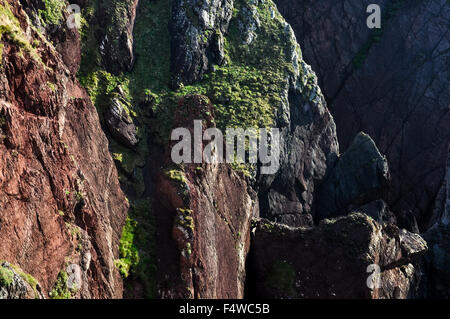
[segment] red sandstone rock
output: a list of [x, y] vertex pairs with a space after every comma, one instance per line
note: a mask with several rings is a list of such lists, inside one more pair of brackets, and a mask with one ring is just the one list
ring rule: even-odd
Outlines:
[[[232, 170], [228, 164], [186, 164], [177, 168], [170, 160], [169, 147], [164, 166], [157, 178], [156, 193], [159, 204], [156, 210], [158, 228], [162, 234], [166, 232], [172, 236], [159, 236], [157, 245], [162, 253], [157, 255], [161, 257], [158, 267], [158, 294], [164, 298], [244, 298], [245, 263], [250, 243], [250, 227], [252, 215], [257, 215], [256, 195], [249, 187], [244, 177]], [[206, 97], [198, 96], [188, 96], [181, 100], [175, 115], [174, 127], [192, 128], [194, 119], [206, 119], [204, 128], [214, 126], [212, 105]]]
[[0, 260], [5, 260], [20, 267], [39, 281], [47, 298], [61, 269], [72, 263], [78, 264], [82, 268], [83, 282], [76, 296], [98, 298], [120, 298], [122, 294], [122, 281], [114, 265], [114, 259], [118, 258], [118, 243], [127, 210], [127, 203], [119, 186], [116, 169], [108, 151], [108, 142], [100, 126], [97, 113], [85, 91], [80, 86], [73, 71], [78, 67], [66, 61], [79, 62], [79, 37], [73, 42], [66, 42], [61, 48], [60, 53], [76, 52], [75, 56], [61, 55], [31, 27], [18, 1], [9, 1], [12, 11], [18, 19], [25, 40], [35, 45], [36, 49], [21, 48], [8, 36], [2, 38], [3, 50], [0, 71]]

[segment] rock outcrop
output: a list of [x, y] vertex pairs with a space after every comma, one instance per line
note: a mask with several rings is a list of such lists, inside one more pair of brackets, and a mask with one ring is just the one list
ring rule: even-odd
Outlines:
[[170, 25], [171, 35], [171, 58], [172, 86], [177, 87], [182, 84], [191, 84], [200, 79], [204, 73], [215, 65], [221, 65], [225, 59], [223, 34], [227, 32], [229, 22], [232, 16], [233, 8], [233, 0], [174, 0], [172, 3], [172, 16]]
[[[158, 272], [158, 295], [163, 298], [243, 298], [246, 273], [245, 264], [250, 245], [250, 233], [251, 217], [259, 216], [256, 195], [251, 189], [243, 176], [234, 172], [228, 164], [187, 164], [175, 167], [170, 158], [166, 158], [165, 165], [157, 178], [156, 187], [158, 202], [156, 209], [156, 216], [158, 228], [157, 249], [159, 253]], [[188, 128], [193, 133], [193, 120], [204, 119], [203, 129], [214, 126], [213, 119], [214, 109], [206, 97], [194, 95], [183, 98], [179, 103], [175, 116], [174, 128], [179, 127]]]
[[449, 2], [443, 0], [421, 1], [377, 1], [381, 7], [382, 19], [381, 29], [369, 29], [365, 23], [369, 14], [366, 10], [371, 1], [350, 0], [337, 3], [332, 0], [323, 1], [305, 0], [301, 1], [275, 0], [280, 11], [293, 28], [303, 51], [304, 58], [318, 74], [319, 82], [335, 121], [341, 149], [347, 149], [358, 131], [364, 131], [373, 138], [381, 153], [386, 155], [392, 175], [392, 187], [388, 203], [396, 213], [410, 214], [417, 219], [420, 230], [424, 231], [429, 227], [433, 203], [443, 180], [448, 143], [450, 136], [449, 90], [448, 23]]
[[416, 296], [420, 281], [420, 272], [416, 271], [415, 261], [427, 251], [427, 244], [420, 236], [398, 228], [391, 224], [380, 225], [365, 214], [354, 213], [350, 215], [332, 220], [327, 219], [321, 222], [319, 226], [314, 228], [294, 228], [262, 219], [256, 220], [252, 226], [252, 248], [249, 257], [248, 280], [250, 296], [266, 298], [408, 298]]
[[363, 133], [359, 133], [345, 153], [340, 156], [336, 165], [332, 169], [325, 181], [321, 184], [317, 191], [316, 204], [316, 211], [314, 215], [317, 220], [330, 217], [334, 217], [344, 214], [349, 206], [363, 205], [380, 198], [387, 197], [387, 187], [389, 180], [389, 170], [386, 158], [381, 155], [372, 139], [367, 135]]
[[139, 0], [102, 0], [98, 2], [97, 19], [99, 26], [99, 33], [100, 53], [103, 59], [104, 65], [109, 72], [116, 74], [122, 71], [131, 71], [135, 61], [133, 42], [133, 31], [136, 15], [136, 10]]
[[[80, 86], [65, 59], [33, 25], [19, 2], [2, 0], [0, 4], [1, 45], [0, 94], [0, 259], [19, 267], [32, 276], [40, 283], [42, 295], [47, 298], [61, 272], [65, 272], [68, 264], [79, 268], [82, 273], [77, 292], [73, 296], [88, 298], [118, 298], [122, 296], [122, 281], [113, 261], [118, 257], [118, 244], [127, 209], [127, 203], [119, 185], [116, 169], [108, 149], [108, 142], [101, 129], [97, 113], [85, 91]], [[61, 48], [62, 53], [68, 51]], [[79, 48], [79, 43], [73, 49]]]
[[28, 274], [24, 273], [21, 269], [12, 265], [7, 262], [0, 262], [0, 299], [43, 299], [44, 297], [42, 294], [40, 285], [33, 277]]
[[[339, 146], [337, 141], [335, 124], [326, 106], [325, 100], [318, 85], [316, 75], [302, 58], [300, 49], [293, 31], [289, 24], [282, 20], [283, 30], [279, 36], [283, 39], [286, 53], [285, 60], [289, 67], [284, 70], [283, 78], [288, 80], [279, 83], [281, 91], [279, 98], [280, 102], [276, 113], [274, 126], [280, 129], [280, 169], [274, 174], [258, 177], [258, 192], [261, 208], [261, 216], [283, 223], [294, 226], [309, 225], [312, 221], [311, 215], [315, 189], [323, 179], [329, 167], [334, 165], [339, 153]], [[270, 8], [274, 20], [277, 13], [275, 6]], [[267, 11], [267, 4], [260, 2], [255, 2]], [[245, 15], [240, 15], [240, 26], [246, 20]], [[255, 29], [254, 34], [259, 35], [259, 29]], [[248, 8], [248, 12], [255, 12]]]

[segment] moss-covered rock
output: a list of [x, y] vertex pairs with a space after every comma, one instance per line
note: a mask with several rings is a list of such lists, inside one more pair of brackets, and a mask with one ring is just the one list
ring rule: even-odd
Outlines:
[[42, 294], [40, 285], [34, 277], [29, 274], [22, 271], [20, 267], [11, 264], [5, 261], [0, 261], [0, 299], [43, 299], [44, 297]]

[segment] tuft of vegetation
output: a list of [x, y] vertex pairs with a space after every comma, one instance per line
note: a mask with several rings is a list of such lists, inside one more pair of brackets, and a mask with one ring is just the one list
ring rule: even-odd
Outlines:
[[[33, 45], [29, 43], [25, 33], [22, 29], [20, 24], [18, 20], [14, 15], [8, 2], [4, 0], [0, 0], [0, 41], [7, 42], [17, 46], [19, 48], [21, 53], [26, 52], [36, 61], [41, 64], [45, 66]], [[1, 50], [3, 53], [3, 44]]]
[[187, 180], [183, 171], [174, 169], [172, 170], [167, 170], [165, 173], [165, 174], [169, 179], [185, 184], [183, 183], [187, 183]]
[[76, 291], [70, 291], [72, 290], [68, 288], [68, 275], [66, 271], [62, 269], [58, 275], [57, 280], [52, 290], [49, 294], [50, 298], [53, 299], [72, 299], [72, 294]]
[[295, 276], [296, 278], [295, 270], [292, 265], [284, 261], [280, 261], [274, 263], [267, 279], [268, 286], [278, 290], [283, 293], [291, 294], [294, 292]]
[[137, 222], [128, 216], [122, 231], [122, 235], [120, 241], [119, 249], [120, 259], [116, 261], [116, 266], [123, 277], [128, 278], [130, 270], [134, 267], [136, 267], [139, 262], [139, 256], [137, 247], [134, 243], [134, 239], [137, 226]]
[[[155, 295], [155, 280], [156, 266], [154, 253], [155, 249], [155, 229], [152, 211], [152, 205], [149, 199], [135, 200], [130, 208], [129, 214], [122, 232], [119, 249], [119, 259], [114, 262], [125, 281], [125, 287], [132, 286], [129, 283], [137, 279], [141, 281], [145, 286], [147, 298], [153, 298]], [[125, 295], [132, 294], [130, 287], [129, 291], [125, 290]]]
[[14, 278], [14, 272], [9, 269], [0, 265], [0, 287], [4, 287], [8, 288], [12, 283]]
[[192, 210], [183, 208], [178, 208], [177, 211], [178, 215], [176, 220], [177, 224], [184, 228], [184, 229], [189, 230], [191, 234], [193, 234], [195, 229], [194, 222], [192, 215]]
[[59, 23], [63, 20], [63, 11], [65, 7], [65, 1], [63, 0], [43, 0], [44, 6], [45, 6], [44, 10], [40, 9], [38, 13], [40, 18], [44, 25], [55, 25]]

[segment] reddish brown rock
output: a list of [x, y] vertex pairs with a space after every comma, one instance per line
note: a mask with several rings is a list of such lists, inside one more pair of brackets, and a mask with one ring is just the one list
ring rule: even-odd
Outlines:
[[[164, 298], [242, 298], [244, 294], [245, 272], [245, 263], [250, 243], [250, 226], [252, 215], [257, 215], [256, 195], [249, 187], [244, 177], [232, 170], [228, 164], [186, 164], [178, 167], [170, 163], [170, 147], [168, 149], [164, 166], [157, 178], [156, 188], [158, 203], [156, 211], [159, 235], [157, 244], [160, 259], [158, 267], [158, 294]], [[188, 96], [180, 101], [175, 117], [174, 127], [193, 128], [193, 119], [205, 119], [203, 128], [213, 126], [213, 107], [205, 96]]]
[[[119, 298], [122, 294], [122, 281], [114, 266], [121, 230], [127, 211], [127, 204], [119, 185], [116, 170], [108, 150], [108, 143], [101, 129], [97, 113], [84, 90], [78, 85], [72, 66], [64, 63], [65, 57], [31, 27], [21, 5], [16, 1], [10, 1], [8, 6], [17, 18], [13, 23], [15, 34], [3, 34], [1, 41], [3, 48], [0, 71], [0, 259], [19, 266], [38, 280], [46, 298], [51, 290], [61, 269], [65, 269], [68, 263], [81, 266], [83, 282], [76, 296], [85, 298]], [[79, 53], [79, 44], [72, 49]]]

